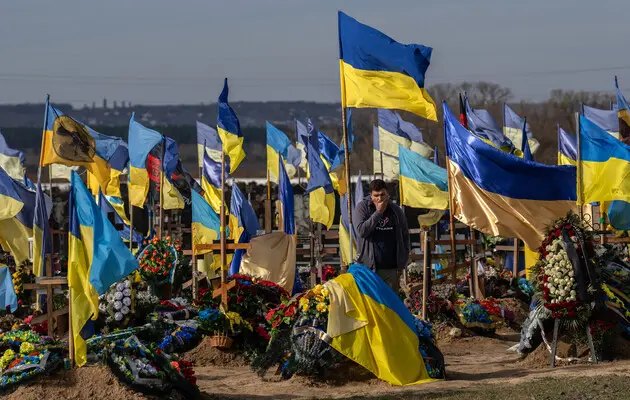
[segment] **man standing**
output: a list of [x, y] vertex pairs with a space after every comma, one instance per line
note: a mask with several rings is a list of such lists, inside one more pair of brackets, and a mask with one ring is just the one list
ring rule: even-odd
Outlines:
[[357, 262], [371, 268], [397, 293], [400, 287], [400, 279], [403, 269], [407, 266], [410, 250], [410, 243], [408, 227], [405, 215], [399, 206], [391, 202], [389, 196], [385, 182], [379, 178], [370, 183], [370, 195], [365, 198], [356, 206], [353, 216], [353, 222], [357, 238]]

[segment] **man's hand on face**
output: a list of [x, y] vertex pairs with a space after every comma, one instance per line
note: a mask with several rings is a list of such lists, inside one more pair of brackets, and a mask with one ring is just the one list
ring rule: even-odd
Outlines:
[[387, 192], [388, 191], [383, 190], [379, 192], [372, 192], [371, 197], [374, 204], [376, 208], [377, 212], [383, 213], [387, 207], [389, 200], [389, 196]]

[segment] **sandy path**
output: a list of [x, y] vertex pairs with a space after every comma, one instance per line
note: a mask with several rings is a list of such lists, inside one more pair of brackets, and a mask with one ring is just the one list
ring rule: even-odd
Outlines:
[[506, 334], [493, 339], [480, 337], [465, 338], [440, 346], [445, 356], [448, 380], [409, 387], [396, 387], [375, 379], [359, 382], [351, 382], [338, 386], [315, 384], [307, 380], [298, 378], [285, 381], [280, 381], [271, 375], [264, 379], [259, 378], [246, 367], [229, 368], [221, 367], [197, 367], [198, 384], [203, 392], [214, 395], [221, 399], [297, 399], [358, 397], [371, 398], [386, 395], [434, 394], [450, 390], [465, 389], [480, 385], [503, 384], [514, 384], [530, 380], [549, 377], [608, 375], [612, 374], [629, 375], [630, 367], [630, 360], [603, 363], [596, 366], [576, 365], [552, 369], [546, 368], [530, 368], [523, 365], [516, 354], [505, 351], [516, 343], [517, 336], [513, 334]]

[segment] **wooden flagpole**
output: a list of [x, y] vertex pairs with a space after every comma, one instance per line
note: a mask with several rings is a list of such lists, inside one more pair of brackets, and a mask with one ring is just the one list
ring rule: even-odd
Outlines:
[[267, 167], [267, 197], [265, 203], [265, 233], [272, 233], [272, 218], [271, 213], [272, 209], [271, 202], [271, 189], [270, 172]]
[[579, 212], [580, 219], [583, 219], [583, 195], [582, 172], [581, 145], [581, 141], [580, 136], [581, 136], [580, 121], [580, 114], [576, 112], [575, 115], [576, 126], [577, 140], [577, 160], [576, 164], [577, 168], [577, 193]]

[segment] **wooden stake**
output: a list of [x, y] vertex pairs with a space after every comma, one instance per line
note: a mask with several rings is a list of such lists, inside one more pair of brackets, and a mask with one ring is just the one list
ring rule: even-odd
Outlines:
[[580, 135], [581, 137], [580, 121], [580, 117], [579, 113], [575, 113], [576, 126], [577, 140], [577, 159], [576, 163], [577, 169], [577, 193], [579, 212], [580, 219], [583, 219], [583, 208], [584, 202], [583, 195], [582, 172], [581, 146], [581, 142]]
[[425, 229], [422, 230], [424, 237], [423, 245], [424, 251], [423, 264], [423, 286], [422, 303], [422, 307], [421, 316], [423, 321], [427, 321], [427, 313], [426, 311], [429, 292], [429, 288], [431, 276], [431, 248], [430, 244], [429, 231]]
[[265, 203], [265, 233], [272, 233], [272, 218], [271, 193], [271, 189], [270, 172], [271, 171], [267, 170], [267, 197]]
[[518, 275], [519, 255], [519, 240], [518, 238], [514, 238], [513, 257], [514, 258], [513, 263], [513, 279], [518, 279]]

